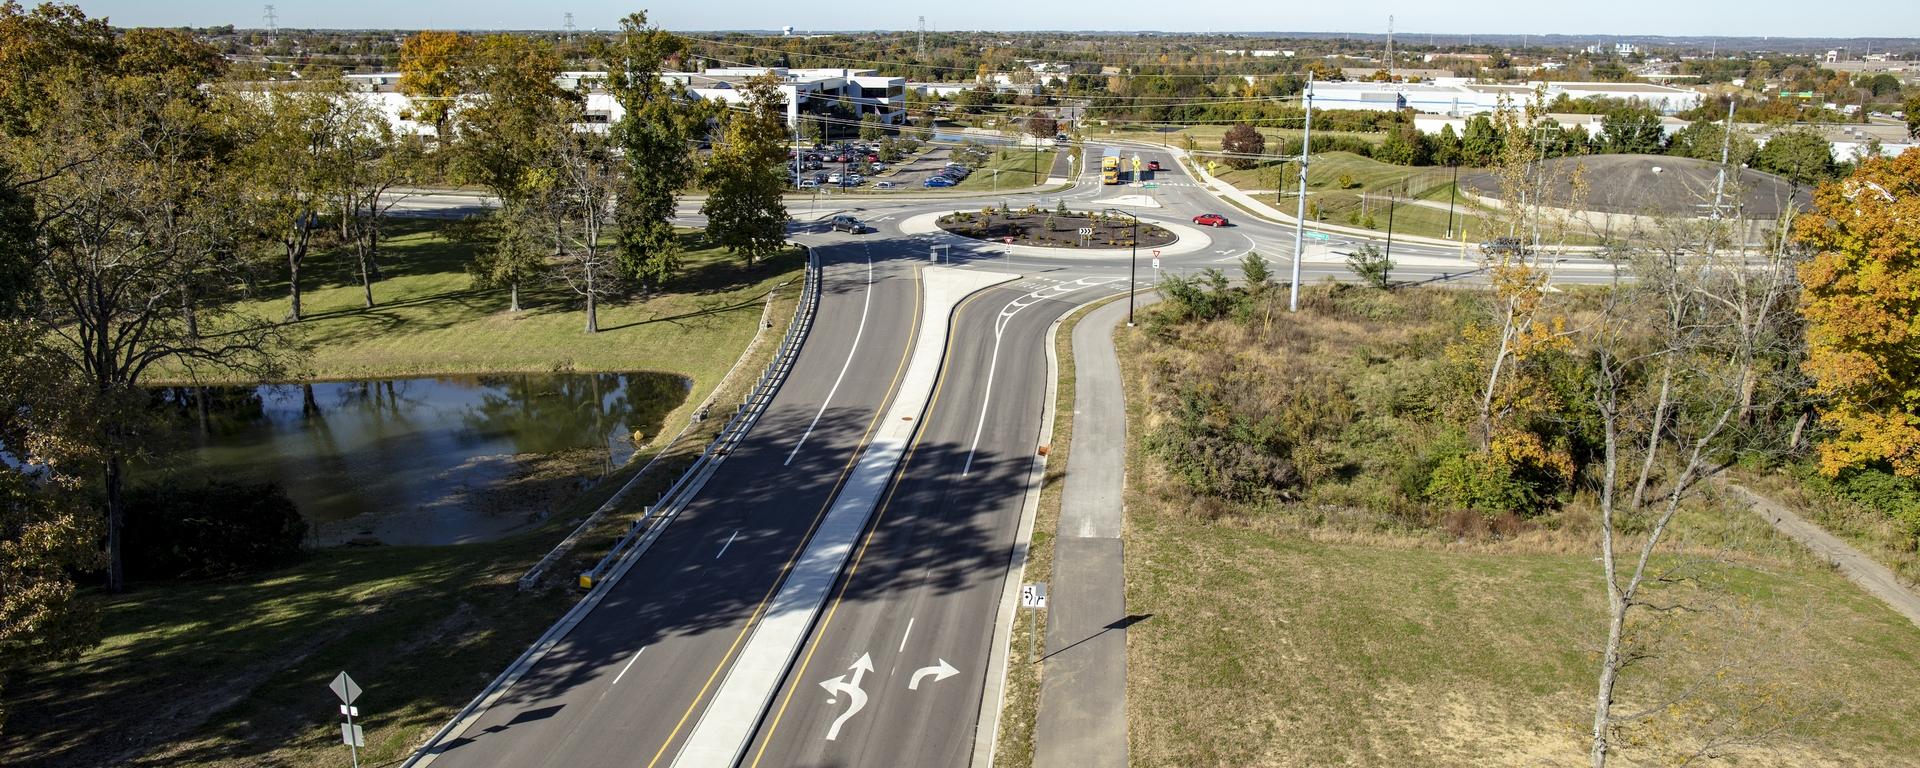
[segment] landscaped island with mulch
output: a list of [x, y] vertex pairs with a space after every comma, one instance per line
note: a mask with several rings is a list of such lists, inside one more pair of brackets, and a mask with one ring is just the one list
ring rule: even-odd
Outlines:
[[[989, 208], [978, 212], [962, 211], [942, 216], [936, 224], [949, 233], [982, 240], [1003, 242], [1010, 236], [1017, 245], [1066, 248], [1091, 248], [1162, 247], [1174, 243], [1178, 238], [1171, 230], [1150, 223], [1138, 222], [1125, 216], [1059, 209], [1044, 210], [1032, 205], [1024, 209]], [[1133, 242], [1137, 231], [1138, 243]]]

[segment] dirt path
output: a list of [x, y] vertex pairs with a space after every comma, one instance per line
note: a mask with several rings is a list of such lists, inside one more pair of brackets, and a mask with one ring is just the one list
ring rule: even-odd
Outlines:
[[1904, 587], [1891, 571], [1845, 542], [1778, 503], [1737, 484], [1728, 483], [1727, 487], [1746, 499], [1752, 508], [1768, 520], [1780, 532], [1802, 543], [1819, 556], [1832, 564], [1851, 580], [1920, 627], [1920, 596]]

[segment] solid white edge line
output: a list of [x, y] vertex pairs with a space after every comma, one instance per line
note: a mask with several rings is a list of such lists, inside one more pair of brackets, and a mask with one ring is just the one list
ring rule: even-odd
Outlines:
[[[1037, 516], [1040, 492], [1049, 458], [1036, 450], [1031, 462], [1018, 536], [1009, 558], [1009, 567], [988, 653], [988, 671], [983, 689], [970, 768], [992, 768], [1002, 715], [1013, 625]], [[1037, 445], [1051, 445], [1059, 378], [1057, 352], [1057, 333], [1066, 320], [1096, 304], [1113, 299], [1114, 295], [1104, 295], [1075, 306], [1051, 322], [1046, 337], [1047, 374]]]
[[873, 268], [871, 256], [869, 252], [866, 257], [867, 261], [867, 278], [861, 318], [845, 362], [817, 413], [784, 462], [783, 466], [790, 465], [824, 414], [843, 380], [858, 350], [867, 320], [871, 301], [873, 281]]

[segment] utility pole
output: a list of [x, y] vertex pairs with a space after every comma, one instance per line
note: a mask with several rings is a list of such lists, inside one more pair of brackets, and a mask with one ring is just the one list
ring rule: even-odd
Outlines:
[[1448, 223], [1446, 239], [1452, 239], [1454, 235], [1454, 221], [1455, 201], [1457, 197], [1458, 175], [1458, 162], [1453, 163], [1452, 173], [1453, 179], [1450, 191], [1450, 195], [1448, 213]]
[[1298, 310], [1298, 292], [1301, 276], [1301, 265], [1303, 257], [1306, 202], [1306, 189], [1310, 150], [1310, 139], [1312, 104], [1313, 71], [1310, 70], [1304, 95], [1305, 117], [1299, 166], [1295, 248], [1291, 272], [1291, 282], [1288, 311], [1293, 312]]
[[1728, 114], [1723, 127], [1723, 144], [1719, 170], [1717, 178], [1714, 202], [1710, 215], [1711, 220], [1718, 221], [1722, 215], [1722, 209], [1728, 166], [1730, 159], [1730, 151], [1731, 137], [1736, 101], [1730, 98], [1728, 106]]

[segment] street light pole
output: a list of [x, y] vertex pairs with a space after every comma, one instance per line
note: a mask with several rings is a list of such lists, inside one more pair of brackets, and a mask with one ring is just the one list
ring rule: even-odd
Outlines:
[[1454, 235], [1454, 220], [1455, 200], [1457, 197], [1458, 175], [1458, 164], [1457, 160], [1453, 166], [1453, 181], [1450, 190], [1450, 194], [1448, 214], [1448, 223], [1446, 239], [1452, 239]]
[[1137, 272], [1138, 228], [1139, 221], [1136, 215], [1113, 208], [1106, 208], [1102, 214], [1117, 214], [1127, 216], [1131, 221], [1131, 235], [1130, 239], [1131, 251], [1129, 268], [1128, 309], [1127, 324], [1129, 328], [1134, 326], [1135, 293]]
[[1311, 128], [1313, 71], [1309, 69], [1309, 74], [1304, 95], [1305, 118], [1299, 167], [1295, 249], [1291, 271], [1291, 282], [1289, 298], [1289, 312], [1298, 311], [1298, 297], [1304, 248], [1304, 238], [1306, 203], [1306, 189], [1310, 149], [1310, 132]]

